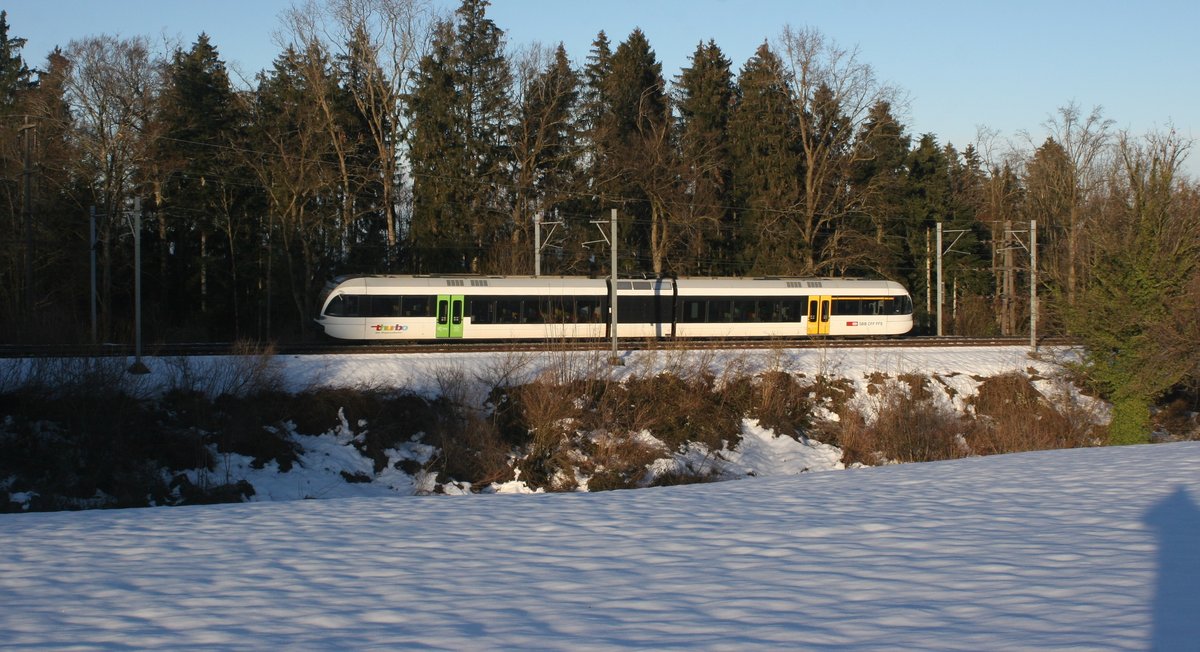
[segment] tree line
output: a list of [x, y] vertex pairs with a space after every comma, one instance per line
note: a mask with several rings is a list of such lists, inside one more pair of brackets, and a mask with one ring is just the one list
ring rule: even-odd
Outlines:
[[542, 274], [608, 274], [607, 219], [617, 210], [620, 273], [631, 275], [849, 275], [897, 279], [913, 292], [920, 331], [935, 331], [935, 228], [943, 226], [946, 333], [970, 335], [1029, 333], [1031, 221], [1037, 220], [1039, 334], [1098, 334], [1094, 349], [1126, 351], [1134, 341], [1164, 353], [1156, 393], [1196, 374], [1188, 325], [1200, 309], [1200, 223], [1197, 185], [1181, 168], [1191, 142], [1170, 130], [1138, 137], [1116, 130], [1100, 110], [1064, 105], [1047, 122], [1044, 142], [1003, 147], [987, 132], [960, 150], [929, 133], [910, 135], [897, 113], [902, 93], [877, 79], [870, 65], [814, 29], [785, 28], [736, 68], [714, 41], [699, 42], [685, 67], [668, 80], [645, 34], [636, 29], [617, 44], [599, 31], [584, 61], [571, 62], [563, 46], [512, 46], [487, 14], [488, 0], [464, 0], [452, 14], [440, 14], [422, 0], [315, 0], [286, 14], [280, 31], [288, 45], [252, 80], [236, 83], [208, 35], [163, 54], [142, 37], [91, 36], [54, 49], [36, 69], [27, 66], [21, 39], [0, 12], [0, 155], [3, 233], [0, 237], [0, 324], [7, 342], [129, 341], [132, 331], [134, 231], [139, 225], [144, 332], [150, 341], [306, 338], [322, 284], [342, 273], [533, 274], [535, 251], [541, 251]]

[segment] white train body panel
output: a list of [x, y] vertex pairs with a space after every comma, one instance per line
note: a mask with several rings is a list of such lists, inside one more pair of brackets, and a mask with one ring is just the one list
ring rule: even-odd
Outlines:
[[[576, 277], [363, 276], [338, 278], [326, 286], [317, 322], [327, 335], [338, 339], [394, 341], [449, 339], [496, 340], [519, 339], [568, 339], [609, 337], [609, 281]], [[618, 336], [628, 338], [711, 338], [900, 335], [912, 329], [912, 304], [907, 292], [895, 282], [833, 279], [800, 279], [670, 278], [618, 280]]]

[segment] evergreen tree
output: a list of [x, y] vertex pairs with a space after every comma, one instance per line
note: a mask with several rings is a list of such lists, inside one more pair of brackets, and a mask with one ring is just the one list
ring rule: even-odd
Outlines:
[[992, 168], [983, 181], [982, 200], [975, 218], [990, 234], [992, 249], [993, 286], [992, 303], [996, 331], [1004, 337], [1018, 334], [1019, 311], [1026, 305], [1027, 284], [1024, 291], [1018, 288], [1014, 251], [1015, 242], [1011, 240], [1013, 227], [1019, 226], [1016, 221], [1021, 212], [1024, 199], [1024, 190], [1011, 164], [1007, 162]]
[[606, 149], [612, 139], [608, 135], [613, 129], [612, 99], [608, 95], [607, 87], [608, 79], [612, 72], [612, 53], [609, 39], [602, 30], [593, 42], [582, 75], [582, 85], [580, 115], [581, 124], [588, 142], [588, 154], [587, 168], [593, 195], [599, 195], [599, 187], [605, 178], [605, 171], [611, 168], [610, 155]]
[[1123, 138], [1109, 184], [1109, 201], [1092, 234], [1097, 253], [1090, 270], [1091, 279], [1075, 304], [1064, 307], [1070, 327], [1084, 342], [1088, 372], [1114, 406], [1109, 440], [1116, 444], [1144, 443], [1150, 440], [1150, 406], [1179, 383], [1200, 369], [1200, 353], [1196, 346], [1196, 316], [1200, 306], [1200, 211], [1195, 188], [1180, 184], [1180, 166], [1187, 146], [1175, 134], [1152, 136], [1144, 147]]
[[735, 230], [735, 250], [741, 262], [739, 272], [746, 274], [793, 274], [798, 272], [799, 240], [791, 217], [803, 198], [802, 177], [802, 160], [797, 139], [799, 115], [787, 85], [780, 58], [764, 43], [743, 67], [738, 79], [739, 95], [730, 119], [730, 131], [733, 154], [732, 185], [738, 213]]
[[990, 234], [989, 225], [978, 218], [984, 212], [986, 176], [981, 159], [973, 146], [968, 144], [960, 156], [951, 145], [946, 145], [947, 159], [951, 162], [950, 179], [952, 207], [946, 227], [956, 232], [952, 238], [953, 250], [944, 265], [949, 301], [949, 333], [961, 335], [981, 336], [995, 333], [988, 299], [991, 294], [991, 252], [987, 244]]
[[927, 332], [936, 331], [933, 321], [936, 308], [933, 304], [937, 295], [933, 268], [936, 255], [934, 238], [935, 224], [947, 214], [949, 204], [947, 176], [948, 167], [943, 151], [933, 134], [927, 133], [920, 137], [916, 146], [908, 154], [906, 165], [908, 173], [907, 193], [905, 197], [902, 227], [904, 245], [902, 269], [907, 271], [908, 277], [905, 283], [913, 297], [916, 309], [915, 324]]
[[20, 93], [35, 86], [31, 73], [22, 56], [21, 51], [27, 42], [25, 38], [10, 37], [6, 11], [0, 10], [0, 114], [9, 115], [16, 103]]
[[[23, 188], [21, 183], [2, 183], [0, 187], [0, 198], [3, 214], [0, 230], [7, 237], [0, 237], [0, 326], [15, 334], [23, 328], [31, 308], [34, 290], [32, 274], [33, 258], [31, 225], [24, 219]], [[21, 95], [32, 87], [31, 74], [20, 54], [26, 39], [10, 37], [6, 11], [0, 11], [0, 174], [7, 180], [22, 180], [24, 161], [24, 138], [33, 138], [29, 121], [21, 114], [25, 111], [20, 104]]]
[[607, 89], [607, 81], [612, 72], [612, 52], [610, 40], [604, 31], [600, 31], [593, 41], [580, 76], [580, 94], [578, 115], [581, 143], [579, 194], [565, 204], [561, 213], [567, 231], [568, 251], [576, 253], [570, 257], [574, 267], [586, 269], [589, 274], [598, 274], [607, 268], [609, 257], [602, 255], [585, 243], [595, 240], [598, 234], [592, 220], [608, 220], [611, 204], [601, 194], [607, 191], [614, 181], [611, 175], [619, 167], [613, 162], [614, 154], [610, 151], [614, 121]]
[[[290, 47], [276, 59], [271, 73], [261, 75], [253, 104], [253, 146], [246, 149], [246, 165], [252, 168], [265, 197], [268, 220], [263, 237], [267, 243], [258, 262], [263, 271], [267, 304], [273, 308], [264, 314], [269, 323], [277, 317], [274, 307], [275, 287], [281, 285], [290, 299], [292, 332], [301, 333], [308, 329], [320, 287], [328, 279], [331, 260], [341, 241], [339, 192], [341, 188], [334, 145], [330, 142], [325, 115], [312, 101], [313, 93], [320, 92], [310, 86], [313, 82], [307, 71], [320, 67], [333, 74], [327, 53], [318, 44], [312, 44], [302, 53]], [[322, 84], [332, 83], [332, 78], [316, 82]]]
[[56, 338], [70, 342], [90, 341], [90, 308], [88, 256], [84, 255], [90, 245], [84, 225], [87, 213], [86, 186], [72, 171], [73, 163], [79, 159], [71, 128], [72, 118], [65, 97], [65, 85], [69, 63], [60, 50], [55, 49], [38, 72], [35, 84], [22, 94], [18, 103], [36, 126], [34, 130], [32, 205], [33, 209], [34, 273], [37, 293], [36, 316], [41, 324], [77, 324], [75, 329], [41, 329], [42, 333], [57, 332]]
[[905, 160], [909, 149], [909, 140], [902, 126], [893, 115], [889, 101], [879, 101], [872, 107], [867, 120], [859, 134], [861, 157], [855, 161], [851, 177], [854, 193], [862, 197], [861, 210], [848, 231], [845, 245], [847, 256], [855, 261], [848, 267], [852, 274], [859, 270], [895, 279], [900, 277], [901, 258], [904, 247], [896, 228], [901, 222], [906, 180]]
[[467, 203], [459, 208], [470, 218], [473, 252], [471, 267], [473, 271], [492, 272], [501, 271], [510, 255], [508, 248], [512, 228], [511, 213], [506, 208], [511, 181], [511, 144], [508, 139], [514, 112], [511, 99], [512, 73], [504, 53], [504, 34], [486, 14], [489, 0], [465, 0], [456, 12], [458, 17], [456, 69], [461, 107], [465, 119], [466, 167], [461, 171]]
[[943, 332], [954, 332], [951, 327], [956, 287], [960, 294], [984, 295], [987, 291], [990, 255], [981, 243], [986, 237], [983, 227], [976, 219], [981, 199], [981, 173], [976, 159], [969, 165], [965, 164], [952, 146], [940, 147], [932, 134], [924, 134], [908, 157], [908, 194], [905, 202], [904, 225], [906, 249], [904, 266], [909, 270], [908, 285], [917, 305], [917, 317], [932, 332], [936, 332], [936, 275], [933, 264], [936, 259], [936, 227], [940, 221], [943, 231], [943, 291], [946, 303], [943, 307]]
[[608, 103], [603, 128], [593, 133], [605, 157], [597, 184], [600, 196], [607, 198], [605, 208], [618, 207], [624, 222], [619, 231], [626, 254], [621, 257], [627, 271], [662, 272], [668, 204], [675, 176], [675, 159], [672, 148], [670, 114], [661, 67], [643, 32], [637, 28], [619, 45], [611, 58], [611, 70], [602, 85], [601, 95]]
[[413, 259], [413, 272], [467, 272], [472, 254], [470, 216], [462, 214], [467, 201], [462, 183], [466, 160], [466, 134], [457, 112], [458, 92], [455, 62], [453, 24], [443, 21], [436, 25], [430, 49], [418, 64], [418, 78], [412, 94], [406, 100], [406, 111], [410, 127], [409, 153], [413, 179], [413, 204], [409, 236]]
[[680, 116], [680, 145], [682, 184], [687, 190], [686, 205], [679, 210], [680, 226], [687, 229], [685, 264], [679, 266], [682, 273], [730, 272], [731, 240], [726, 240], [732, 233], [732, 161], [729, 138], [729, 124], [736, 91], [729, 61], [714, 41], [698, 45], [689, 67], [684, 68], [676, 86], [677, 105]]
[[511, 146], [507, 140], [513, 113], [510, 97], [511, 72], [503, 53], [503, 33], [486, 15], [487, 0], [465, 0], [456, 12], [456, 25], [444, 22], [435, 27], [433, 45], [418, 67], [418, 81], [407, 106], [413, 136], [410, 151], [414, 174], [414, 201], [411, 237], [418, 252], [417, 268], [427, 271], [460, 271], [489, 272], [503, 265], [512, 227], [506, 194], [511, 186]]
[[[572, 69], [564, 47], [560, 44], [543, 68], [529, 70], [521, 92], [518, 117], [514, 124], [509, 140], [512, 144], [515, 177], [512, 211], [513, 234], [509, 272], [526, 271], [533, 268], [529, 260], [534, 245], [531, 222], [536, 213], [551, 221], [561, 223], [559, 208], [570, 209], [572, 200], [577, 194], [582, 152], [577, 114], [580, 80]], [[536, 58], [528, 62], [529, 67], [536, 66], [540, 59]]]
[[177, 325], [204, 325], [214, 330], [209, 334], [225, 338], [239, 336], [238, 264], [249, 243], [242, 206], [245, 190], [240, 181], [234, 147], [241, 142], [242, 119], [238, 116], [233, 90], [223, 61], [207, 35], [202, 33], [189, 51], [177, 50], [167, 70], [167, 83], [161, 96], [155, 128], [159, 134], [148, 180], [155, 186], [158, 232], [162, 295], [156, 304], [164, 311], [160, 318], [173, 318]]

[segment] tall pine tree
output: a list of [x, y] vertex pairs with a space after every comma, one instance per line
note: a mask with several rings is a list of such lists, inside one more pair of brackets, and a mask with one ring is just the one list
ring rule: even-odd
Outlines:
[[671, 116], [660, 64], [645, 35], [640, 29], [636, 29], [617, 48], [612, 57], [612, 70], [603, 83], [603, 95], [608, 101], [610, 128], [597, 134], [603, 141], [600, 147], [610, 156], [601, 171], [600, 194], [607, 198], [608, 206], [618, 208], [625, 223], [619, 230], [626, 254], [621, 256], [625, 271], [662, 273], [663, 269], [670, 194], [674, 183], [676, 162], [671, 143]]
[[203, 325], [216, 337], [238, 337], [239, 326], [237, 277], [239, 261], [249, 245], [243, 206], [246, 192], [237, 169], [236, 147], [240, 144], [243, 120], [239, 117], [227, 70], [207, 35], [202, 33], [189, 51], [177, 50], [167, 70], [167, 83], [160, 98], [155, 129], [158, 135], [152, 167], [147, 179], [155, 190], [154, 212], [157, 216], [159, 246], [153, 248], [159, 260], [162, 318], [176, 321], [172, 326]]
[[410, 235], [416, 256], [415, 269], [426, 272], [490, 272], [503, 266], [507, 255], [504, 246], [511, 231], [510, 211], [505, 208], [511, 181], [511, 151], [508, 137], [513, 111], [510, 95], [511, 71], [503, 52], [503, 33], [486, 15], [487, 0], [465, 0], [456, 12], [456, 23], [442, 22], [435, 27], [432, 46], [418, 66], [418, 81], [406, 105], [411, 129], [410, 153], [413, 172], [414, 203]]
[[687, 189], [686, 202], [677, 213], [681, 227], [686, 229], [684, 262], [678, 266], [683, 273], [729, 273], [731, 252], [730, 243], [725, 238], [731, 234], [732, 218], [732, 159], [730, 147], [729, 126], [735, 95], [731, 64], [714, 41], [699, 44], [691, 59], [691, 65], [683, 69], [676, 86], [677, 104], [680, 117], [679, 134], [682, 186]]
[[790, 275], [798, 272], [799, 239], [792, 216], [803, 198], [801, 154], [797, 137], [800, 116], [790, 92], [779, 57], [764, 43], [743, 67], [738, 79], [739, 96], [730, 119], [730, 130], [733, 155], [732, 182], [737, 213], [734, 235], [734, 251], [741, 262], [738, 271], [744, 274], [775, 274]]

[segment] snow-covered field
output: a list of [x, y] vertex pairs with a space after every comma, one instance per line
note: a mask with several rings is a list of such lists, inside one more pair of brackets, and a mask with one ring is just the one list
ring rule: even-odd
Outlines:
[[[384, 474], [370, 483], [345, 483], [339, 473], [366, 462], [352, 452], [353, 423], [306, 442], [306, 455], [292, 472], [255, 470], [232, 458], [226, 471], [255, 484], [257, 502], [246, 504], [0, 516], [0, 649], [816, 649], [821, 650], [1200, 649], [1200, 443], [1061, 451], [824, 472], [841, 468], [836, 448], [775, 436], [747, 420], [739, 448], [724, 455], [732, 474], [756, 476], [723, 483], [602, 493], [509, 495], [519, 482], [485, 495], [418, 496], [420, 478]], [[822, 350], [716, 354], [706, 361], [713, 369], [773, 369], [852, 380], [860, 390], [872, 375], [925, 374], [946, 388], [943, 399], [958, 406], [983, 377], [1016, 371], [1035, 377], [1043, 392], [1058, 391], [1054, 359], [1032, 360], [1020, 346], [989, 349]], [[561, 358], [515, 360], [465, 354], [458, 356], [279, 357], [276, 370], [292, 390], [324, 385], [401, 388], [434, 394], [456, 376], [477, 390], [504, 377], [517, 383], [567, 363]], [[634, 353], [613, 374], [649, 373], [681, 364], [674, 353]]]
[[0, 647], [7, 649], [554, 649], [1095, 650], [1194, 650], [1200, 638], [1200, 512], [1200, 443], [1045, 452], [621, 492], [573, 494], [378, 497], [152, 509], [0, 516]]

